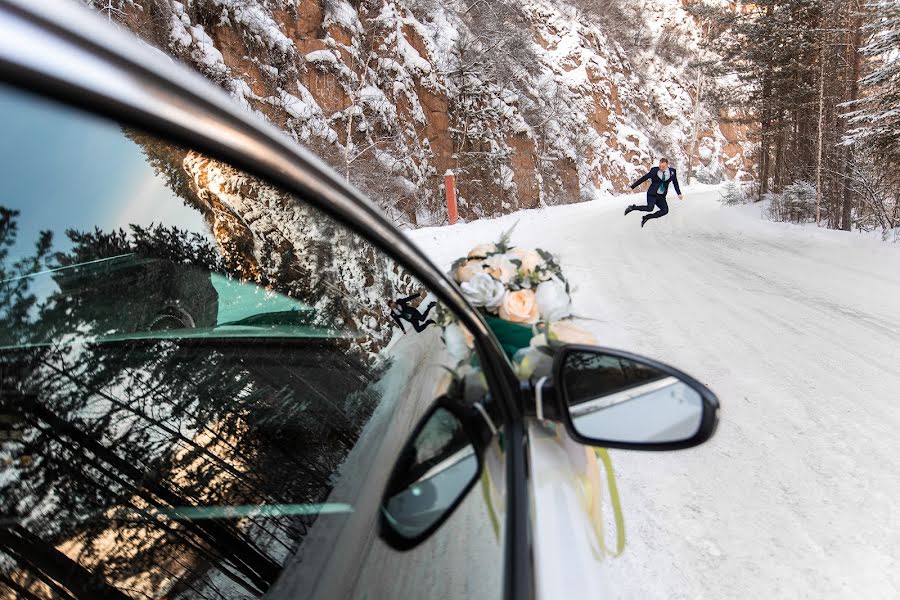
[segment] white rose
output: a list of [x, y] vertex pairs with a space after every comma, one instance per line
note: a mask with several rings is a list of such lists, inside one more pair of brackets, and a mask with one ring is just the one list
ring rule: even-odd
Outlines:
[[496, 254], [483, 261], [483, 267], [486, 273], [487, 273], [502, 283], [507, 284], [515, 275], [517, 268], [509, 259], [506, 255], [500, 254]]
[[575, 325], [570, 320], [565, 320], [550, 324], [548, 336], [550, 340], [570, 344], [574, 344], [597, 345], [597, 341], [593, 334]]
[[557, 321], [571, 315], [572, 310], [571, 299], [565, 288], [565, 284], [558, 279], [553, 278], [538, 285], [536, 291], [536, 298], [542, 319], [549, 322], [553, 321]]
[[463, 294], [470, 303], [477, 307], [484, 307], [491, 312], [495, 312], [500, 305], [506, 292], [505, 286], [485, 272], [475, 274], [469, 281], [460, 284], [460, 288]]
[[490, 254], [495, 253], [497, 250], [496, 244], [480, 244], [475, 247], [468, 253], [467, 258], [483, 258]]
[[537, 268], [545, 266], [545, 263], [539, 253], [534, 250], [518, 248], [515, 248], [506, 254], [510, 257], [521, 261], [520, 271], [521, 269], [526, 276], [534, 272]]
[[498, 314], [502, 319], [513, 322], [526, 323], [535, 323], [539, 317], [539, 311], [537, 303], [535, 299], [535, 293], [531, 290], [525, 289], [513, 292], [510, 292], [505, 295], [499, 308]]
[[444, 330], [444, 339], [447, 347], [448, 353], [458, 361], [460, 361], [470, 356], [474, 343], [474, 338], [465, 327], [457, 323], [452, 323]]
[[467, 262], [457, 267], [453, 275], [457, 282], [461, 283], [469, 281], [474, 276], [483, 271], [482, 262], [479, 260], [468, 260]]

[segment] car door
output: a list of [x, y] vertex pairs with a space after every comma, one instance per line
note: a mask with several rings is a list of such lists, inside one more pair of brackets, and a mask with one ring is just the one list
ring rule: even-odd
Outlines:
[[[238, 120], [215, 119], [215, 104], [193, 105], [168, 82], [169, 99], [136, 73], [104, 78], [106, 100], [73, 72], [40, 72], [15, 57], [15, 37], [36, 23], [12, 12], [3, 13], [0, 154], [0, 312], [0, 434], [0, 508], [0, 588], [12, 596], [97, 598], [152, 597], [207, 598], [286, 597], [296, 598], [503, 597], [506, 557], [507, 459], [501, 439], [511, 418], [511, 372], [487, 331], [448, 284], [392, 230], [312, 161], [298, 154], [289, 174], [278, 170], [285, 144], [266, 147], [264, 134]], [[498, 434], [486, 449], [482, 477], [445, 526], [412, 552], [396, 552], [376, 537], [381, 496], [402, 445], [420, 417], [437, 398], [478, 405]], [[93, 115], [47, 97], [83, 85], [76, 102], [102, 111]], [[38, 62], [61, 40], [30, 49]], [[205, 122], [209, 137], [190, 127], [189, 114]], [[99, 65], [97, 53], [84, 56], [83, 68]], [[70, 64], [83, 45], [59, 59]], [[395, 320], [394, 301], [406, 309]], [[152, 98], [154, 116], [143, 110]]]

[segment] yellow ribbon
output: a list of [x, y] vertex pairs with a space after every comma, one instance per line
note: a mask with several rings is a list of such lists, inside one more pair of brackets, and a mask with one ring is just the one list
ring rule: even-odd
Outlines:
[[618, 489], [612, 464], [607, 448], [595, 448], [594, 450], [596, 455], [603, 464], [610, 496], [617, 533], [616, 536], [616, 551], [612, 552], [606, 547], [605, 540], [601, 537], [600, 542], [606, 552], [613, 557], [618, 557], [624, 550], [626, 543], [625, 524]]

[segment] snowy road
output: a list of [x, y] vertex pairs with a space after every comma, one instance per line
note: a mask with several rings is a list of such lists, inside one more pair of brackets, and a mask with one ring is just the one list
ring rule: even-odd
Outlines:
[[442, 267], [477, 242], [493, 241], [518, 219], [512, 242], [555, 251], [574, 285], [574, 308], [603, 344], [643, 353], [684, 369], [709, 385], [723, 401], [722, 421], [714, 441], [693, 450], [657, 454], [617, 451], [613, 453], [626, 520], [627, 547], [610, 566], [610, 590], [618, 598], [900, 598], [900, 272], [900, 245], [861, 238], [858, 234], [817, 230], [760, 221], [757, 207], [721, 208], [714, 187], [696, 186], [686, 191], [686, 201], [670, 200], [671, 214], [640, 229], [638, 212], [623, 218], [621, 211], [632, 199], [623, 197], [523, 213], [496, 220], [411, 233]]

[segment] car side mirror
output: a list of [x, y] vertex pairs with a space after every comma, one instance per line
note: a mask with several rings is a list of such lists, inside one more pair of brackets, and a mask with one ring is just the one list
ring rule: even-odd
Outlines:
[[686, 448], [703, 443], [713, 435], [718, 422], [719, 400], [707, 387], [683, 372], [653, 360], [621, 351], [590, 346], [568, 345], [560, 347], [554, 357], [554, 385], [561, 415], [571, 436], [580, 443], [605, 447], [644, 450], [668, 450]]
[[438, 399], [418, 424], [401, 452], [390, 478], [381, 503], [380, 533], [383, 540], [397, 550], [409, 550], [428, 538], [455, 510], [479, 478], [482, 470], [484, 451], [492, 435], [484, 426], [483, 416], [473, 409], [445, 397]]

